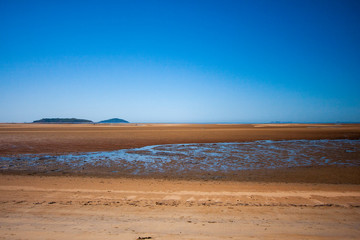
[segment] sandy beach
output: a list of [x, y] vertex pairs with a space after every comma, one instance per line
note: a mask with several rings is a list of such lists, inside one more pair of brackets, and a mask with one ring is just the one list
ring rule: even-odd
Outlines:
[[76, 152], [105, 151], [141, 147], [150, 145], [167, 144], [194, 143], [239, 142], [262, 140], [323, 139], [360, 139], [360, 124], [324, 124], [117, 124], [113, 125], [109, 124], [98, 124], [94, 125], [84, 124], [0, 124], [0, 155], [28, 153], [49, 153], [58, 154]]
[[358, 239], [360, 232], [360, 186], [354, 185], [300, 184], [185, 181], [68, 177], [10, 176], [1, 175], [0, 179], [1, 227], [1, 239], [135, 239], [149, 237], [153, 239]]
[[[193, 174], [184, 175], [183, 178], [153, 174], [146, 177], [98, 174], [82, 174], [71, 172], [60, 172], [22, 171], [2, 169], [0, 177], [0, 239], [217, 239], [360, 239], [360, 171], [355, 162], [360, 161], [357, 151], [351, 152], [347, 156], [352, 156], [354, 166], [331, 165], [249, 170], [240, 171], [232, 177], [216, 180], [211, 177], [199, 178]], [[9, 156], [28, 154], [58, 154], [100, 151], [108, 151], [162, 144], [240, 142], [263, 140], [284, 140], [303, 139], [308, 140], [331, 139], [360, 139], [360, 125], [301, 124], [249, 125], [173, 125], [165, 124], [91, 125], [0, 124], [0, 156]]]
[[338, 1], [219, 1], [166, 1], [162, 0], [112, 1], [26, 1], [0, 0], [0, 240], [255, 240], [360, 240], [360, 57], [360, 1], [352, 0]]

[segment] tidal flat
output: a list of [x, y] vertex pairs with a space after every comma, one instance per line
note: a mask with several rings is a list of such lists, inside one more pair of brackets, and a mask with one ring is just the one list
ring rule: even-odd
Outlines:
[[92, 125], [0, 124], [0, 239], [230, 239], [357, 239], [360, 234], [360, 160], [359, 153], [360, 125], [353, 124], [146, 124]]

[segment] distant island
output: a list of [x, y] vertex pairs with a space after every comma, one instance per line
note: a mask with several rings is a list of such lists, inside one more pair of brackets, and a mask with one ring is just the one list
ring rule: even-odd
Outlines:
[[[37, 123], [60, 124], [66, 124], [64, 123], [73, 124], [87, 124], [91, 123], [95, 124], [95, 122], [86, 119], [68, 118], [44, 118], [42, 119], [33, 121], [33, 123]], [[123, 119], [115, 118], [111, 118], [113, 119], [104, 120], [97, 123], [129, 123], [129, 122]]]
[[75, 123], [93, 123], [93, 121], [85, 119], [69, 118], [45, 118], [38, 120], [32, 122], [34, 123]]
[[104, 120], [97, 123], [129, 123], [129, 122], [123, 119], [115, 118], [111, 118], [113, 119]]

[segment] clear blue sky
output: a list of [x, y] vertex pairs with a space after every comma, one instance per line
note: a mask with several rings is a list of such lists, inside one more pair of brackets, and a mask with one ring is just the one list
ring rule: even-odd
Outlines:
[[219, 1], [34, 1], [0, 0], [0, 122], [28, 122], [45, 117], [71, 117], [84, 118], [96, 121], [114, 117], [124, 118], [132, 122], [258, 122], [281, 121], [311, 122], [360, 121], [360, 1], [275, 0]]

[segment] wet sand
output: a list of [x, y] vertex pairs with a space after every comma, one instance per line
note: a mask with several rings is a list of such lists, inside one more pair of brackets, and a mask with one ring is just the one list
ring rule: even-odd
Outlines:
[[360, 140], [335, 139], [337, 140], [307, 140], [257, 141], [240, 143], [180, 144], [157, 145], [134, 149], [124, 149], [107, 152], [74, 153], [61, 155], [39, 154], [19, 154], [12, 156], [0, 157], [0, 173], [34, 175], [66, 175], [112, 177], [151, 178], [170, 179], [244, 181], [335, 183], [360, 184]]
[[[183, 179], [166, 176], [142, 178], [132, 177], [124, 178], [98, 174], [76, 176], [70, 172], [53, 173], [54, 177], [40, 171], [7, 171], [0, 173], [0, 239], [134, 239], [150, 237], [154, 239], [360, 239], [360, 171], [358, 166], [341, 166], [335, 165], [269, 169], [259, 169], [244, 171], [232, 178], [221, 181], [207, 177], [201, 180], [192, 175], [184, 175]], [[4, 156], [29, 153], [60, 154], [93, 151], [107, 151], [161, 144], [234, 142], [262, 140], [320, 139], [360, 139], [360, 125], [353, 124], [347, 125], [314, 124], [310, 125], [295, 124], [255, 125], [191, 125], [145, 124], [140, 126], [135, 124], [125, 125], [51, 125], [29, 124], [0, 124], [0, 155]]]
[[0, 155], [13, 154], [36, 153], [44, 153], [59, 154], [77, 152], [110, 151], [114, 150], [143, 147], [151, 145], [170, 144], [195, 143], [240, 142], [244, 142], [260, 140], [323, 139], [360, 139], [360, 124], [345, 124], [341, 125], [331, 124], [125, 124], [107, 125], [99, 124], [95, 125], [81, 124], [0, 124]]

